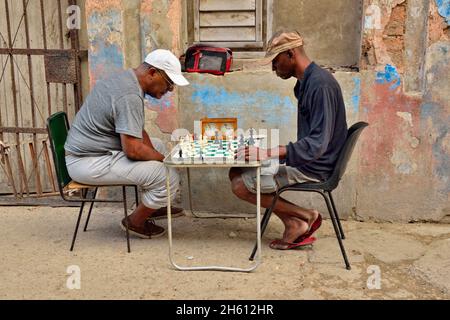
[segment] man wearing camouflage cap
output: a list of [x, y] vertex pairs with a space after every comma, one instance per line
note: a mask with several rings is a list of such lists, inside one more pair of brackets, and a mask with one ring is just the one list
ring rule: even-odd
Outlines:
[[[340, 86], [332, 74], [325, 70], [309, 59], [305, 52], [303, 39], [299, 33], [295, 32], [279, 32], [273, 36], [268, 45], [266, 56], [262, 62], [264, 64], [272, 63], [272, 69], [279, 78], [286, 80], [294, 77], [298, 79], [293, 91], [298, 101], [297, 141], [262, 152], [255, 147], [251, 147], [241, 150], [238, 157], [244, 156], [248, 159], [252, 155], [258, 154], [258, 160], [278, 159], [287, 165], [280, 165], [275, 175], [261, 175], [261, 182], [261, 201], [262, 207], [271, 207], [275, 191], [284, 186], [298, 183], [326, 181], [331, 175], [341, 149], [345, 142], [347, 134], [347, 128], [345, 107]], [[281, 198], [277, 201], [274, 211], [284, 224], [285, 230], [282, 238], [272, 241], [270, 245], [272, 249], [286, 250], [295, 248], [303, 245], [321, 225], [322, 218], [317, 210], [302, 208]], [[230, 174], [233, 192], [241, 199], [256, 204], [256, 169], [231, 169]]]

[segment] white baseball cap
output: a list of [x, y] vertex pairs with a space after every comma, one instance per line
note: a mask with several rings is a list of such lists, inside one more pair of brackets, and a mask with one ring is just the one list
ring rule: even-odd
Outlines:
[[164, 71], [167, 75], [173, 82], [175, 84], [179, 86], [185, 86], [190, 84], [182, 74], [180, 61], [178, 59], [173, 53], [168, 50], [161, 49], [157, 49], [148, 54], [144, 61], [154, 67]]

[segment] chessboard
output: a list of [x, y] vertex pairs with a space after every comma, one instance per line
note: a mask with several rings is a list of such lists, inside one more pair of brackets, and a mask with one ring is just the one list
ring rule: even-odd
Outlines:
[[[211, 140], [196, 140], [192, 141], [187, 141], [179, 143], [172, 153], [172, 160], [184, 161], [187, 160], [193, 160], [205, 162], [216, 161], [234, 161], [238, 149], [240, 144], [243, 145], [237, 140], [217, 140], [219, 141]], [[248, 146], [248, 143], [243, 144]]]
[[249, 137], [245, 137], [242, 133], [239, 137], [227, 136], [225, 139], [216, 132], [215, 138], [209, 139], [207, 136], [201, 135], [198, 140], [197, 135], [188, 135], [179, 138], [179, 143], [172, 151], [170, 157], [172, 161], [183, 163], [189, 162], [200, 163], [225, 163], [245, 161], [244, 159], [235, 159], [238, 149], [248, 146], [253, 146], [260, 147], [261, 141], [265, 139], [265, 136], [256, 136], [251, 128]]

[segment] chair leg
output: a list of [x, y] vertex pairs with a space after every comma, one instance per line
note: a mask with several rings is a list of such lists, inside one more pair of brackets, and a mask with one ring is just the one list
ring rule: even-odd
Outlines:
[[346, 267], [347, 271], [351, 269], [346, 253], [342, 240], [340, 236], [339, 230], [334, 212], [331, 205], [330, 201], [325, 193], [321, 192], [319, 192], [324, 198], [327, 206], [336, 236], [345, 262]]
[[[75, 242], [76, 240], [78, 230], [82, 215], [85, 203], [87, 202], [83, 201], [82, 202], [80, 208], [78, 217], [75, 229], [73, 236], [72, 242], [71, 244], [70, 251], [73, 251]], [[82, 198], [85, 199], [86, 197], [86, 191], [84, 188], [82, 191]]]
[[136, 209], [139, 203], [139, 197], [138, 186], [136, 185], [134, 187], [135, 191], [135, 195]]
[[129, 233], [128, 224], [127, 205], [126, 191], [126, 187], [124, 186], [122, 186], [123, 196], [124, 214], [125, 217], [126, 231], [127, 244], [128, 252], [129, 253], [131, 252], [130, 245]]
[[[92, 209], [93, 211], [94, 202], [91, 202], [90, 207], [88, 214], [88, 216], [85, 223], [84, 232], [88, 231], [87, 230], [88, 225], [90, 220]], [[95, 200], [97, 195], [98, 189], [98, 188], [99, 187], [95, 188], [92, 200]]]
[[[274, 197], [271, 207], [267, 208], [261, 221], [261, 238], [264, 233], [269, 221], [274, 208], [279, 196], [278, 192]], [[255, 244], [254, 248], [251, 255], [249, 259], [251, 261], [253, 261], [257, 250], [257, 244]]]
[[345, 235], [343, 231], [342, 224], [341, 226], [340, 218], [338, 214], [338, 212], [335, 205], [334, 200], [330, 191], [327, 192], [331, 201], [331, 203], [334, 213], [336, 217], [337, 223], [339, 228], [340, 236], [341, 234], [341, 239], [343, 240], [345, 239]]

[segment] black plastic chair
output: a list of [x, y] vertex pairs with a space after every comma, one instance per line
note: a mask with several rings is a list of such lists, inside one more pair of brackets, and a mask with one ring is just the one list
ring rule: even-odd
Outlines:
[[[342, 241], [345, 237], [340, 220], [332, 195], [332, 191], [337, 188], [338, 184], [345, 172], [349, 160], [351, 156], [357, 141], [363, 129], [369, 125], [365, 122], [358, 122], [348, 129], [346, 141], [341, 151], [332, 175], [327, 181], [315, 183], [304, 183], [292, 185], [280, 188], [274, 197], [271, 207], [267, 208], [261, 222], [261, 237], [266, 228], [276, 203], [280, 197], [281, 194], [287, 191], [296, 191], [315, 192], [321, 194], [325, 200], [336, 235], [345, 263], [347, 271], [351, 269]], [[257, 249], [256, 244], [255, 246], [249, 260], [253, 260]]]
[[[99, 187], [109, 187], [112, 185], [89, 185], [81, 184], [72, 180], [68, 173], [65, 160], [65, 154], [64, 145], [66, 141], [69, 129], [69, 123], [65, 112], [58, 112], [47, 118], [47, 129], [55, 167], [55, 171], [58, 182], [58, 186], [60, 194], [63, 200], [70, 202], [81, 202], [79, 213], [70, 249], [70, 251], [73, 251], [74, 246], [85, 203], [90, 202], [91, 204], [84, 228], [84, 232], [86, 232], [95, 201], [96, 202], [102, 203], [123, 203], [126, 226], [127, 251], [131, 253], [130, 246], [127, 213], [126, 187], [131, 186], [135, 188], [135, 193], [136, 207], [138, 204], [138, 189], [136, 185], [113, 185], [122, 187], [123, 200], [96, 199], [97, 192]], [[75, 190], [81, 190], [81, 198], [68, 198], [65, 193]], [[93, 188], [94, 192], [91, 198], [87, 198], [88, 190]]]

